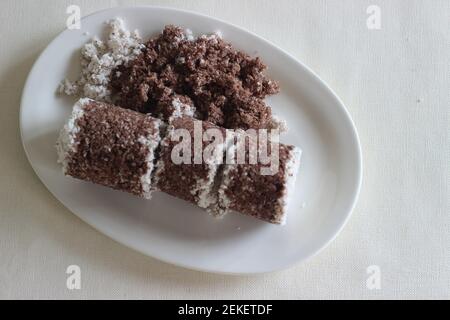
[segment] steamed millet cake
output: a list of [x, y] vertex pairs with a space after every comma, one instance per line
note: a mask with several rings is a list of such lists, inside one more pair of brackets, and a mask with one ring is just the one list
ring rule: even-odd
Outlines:
[[[226, 164], [223, 170], [222, 177], [218, 193], [219, 195], [219, 207], [223, 208], [227, 210], [231, 210], [263, 220], [275, 224], [286, 224], [287, 212], [289, 201], [295, 186], [296, 177], [300, 163], [301, 150], [296, 147], [279, 143], [267, 146], [270, 151], [269, 153], [278, 151], [278, 163], [276, 168], [269, 169], [270, 164], [263, 164], [257, 159], [249, 160], [255, 156], [250, 151], [255, 140], [243, 139], [235, 143], [233, 147], [228, 150], [229, 158], [235, 159], [236, 164]], [[240, 148], [243, 150], [245, 162], [241, 163], [237, 162], [237, 153]], [[254, 144], [253, 147], [258, 148]]]
[[[300, 150], [295, 147], [278, 143], [271, 145], [269, 163], [251, 162], [254, 140], [236, 139], [241, 133], [231, 133], [227, 130], [210, 123], [186, 116], [176, 117], [167, 125], [157, 119], [147, 115], [108, 104], [87, 99], [82, 99], [75, 104], [71, 117], [62, 130], [57, 145], [59, 160], [63, 167], [64, 174], [82, 180], [87, 181], [148, 198], [153, 190], [159, 190], [197, 205], [216, 216], [222, 216], [232, 210], [275, 224], [285, 224], [289, 197], [294, 185], [300, 157]], [[224, 162], [230, 153], [234, 153], [247, 143], [243, 149], [245, 162]], [[272, 153], [279, 149], [279, 155], [274, 171], [264, 174], [262, 170], [272, 166]], [[182, 141], [188, 144], [183, 146]]]
[[81, 99], [75, 104], [71, 117], [61, 131], [57, 144], [58, 160], [63, 166], [64, 174], [82, 180], [91, 182], [144, 197], [149, 199], [152, 191], [152, 174], [154, 166], [155, 150], [159, 144], [160, 138], [161, 121], [148, 115], [88, 99]]
[[[159, 154], [159, 158], [156, 165], [155, 178], [155, 184], [158, 190], [162, 191], [171, 195], [190, 202], [208, 210], [212, 215], [219, 215], [224, 214], [217, 208], [217, 191], [215, 188], [217, 179], [220, 179], [220, 170], [226, 150], [227, 144], [226, 130], [207, 122], [194, 119], [190, 117], [182, 117], [174, 120], [168, 128], [165, 137], [161, 142]], [[184, 150], [179, 149], [182, 143], [186, 143]], [[182, 137], [183, 140], [179, 139], [181, 134], [187, 134]], [[174, 154], [180, 158], [174, 160]], [[215, 141], [217, 144], [210, 144]], [[199, 141], [201, 145], [196, 145]], [[180, 131], [184, 129], [184, 133]]]
[[[266, 67], [258, 57], [251, 57], [223, 40], [220, 33], [194, 37], [191, 31], [170, 25], [165, 27], [160, 35], [145, 42], [137, 34], [127, 31], [122, 20], [116, 19], [108, 22], [109, 34], [105, 42], [95, 38], [82, 48], [81, 75], [77, 81], [64, 80], [59, 89], [62, 93], [95, 99], [80, 99], [73, 109], [72, 115], [61, 132], [57, 145], [59, 160], [66, 175], [148, 198], [153, 190], [159, 190], [203, 208], [215, 216], [222, 216], [231, 210], [276, 224], [285, 224], [289, 198], [295, 183], [301, 152], [298, 148], [280, 143], [279, 168], [274, 174], [265, 175], [260, 173], [265, 164], [240, 164], [222, 163], [226, 155], [236, 151], [239, 146], [233, 144], [227, 129], [270, 129], [287, 130], [285, 122], [276, 116], [264, 100], [268, 96], [279, 92], [279, 85], [265, 75]], [[178, 129], [186, 130], [192, 138], [197, 124], [204, 132], [210, 129], [216, 130], [223, 137], [202, 163], [195, 163], [195, 144], [192, 140], [191, 163], [174, 163], [172, 156], [180, 141], [176, 139]], [[214, 139], [210, 137], [202, 143], [200, 154]]]

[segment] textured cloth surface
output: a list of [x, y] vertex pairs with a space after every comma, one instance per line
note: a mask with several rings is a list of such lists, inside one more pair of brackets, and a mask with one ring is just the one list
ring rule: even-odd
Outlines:
[[[0, 2], [0, 105], [0, 298], [234, 298], [366, 298], [450, 298], [450, 62], [450, 2], [446, 0], [420, 1], [358, 1], [234, 0], [220, 1], [198, 0], [144, 1], [59, 1], [5, 0]], [[323, 252], [306, 262], [284, 271], [259, 276], [233, 277], [194, 272], [165, 264], [132, 251], [94, 230], [68, 211], [46, 190], [29, 165], [21, 145], [18, 121], [20, 97], [26, 77], [39, 53], [65, 27], [66, 9], [69, 4], [79, 4], [84, 15], [112, 6], [123, 5], [154, 4], [193, 10], [220, 18], [244, 27], [266, 38], [295, 56], [318, 73], [340, 96], [354, 119], [360, 135], [364, 157], [364, 175], [361, 196], [352, 217], [340, 236]], [[82, 273], [82, 290], [68, 290], [66, 268], [74, 264], [80, 266]], [[381, 30], [372, 30], [367, 27], [367, 8], [373, 4], [380, 8]], [[367, 280], [373, 264], [380, 273], [380, 289], [368, 289]]]

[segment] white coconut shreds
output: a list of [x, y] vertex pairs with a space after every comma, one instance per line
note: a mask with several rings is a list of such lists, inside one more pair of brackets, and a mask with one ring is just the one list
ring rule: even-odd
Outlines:
[[149, 149], [146, 159], [147, 165], [147, 171], [142, 175], [140, 179], [142, 187], [143, 196], [147, 199], [151, 199], [152, 187], [152, 175], [154, 168], [154, 157], [155, 151], [158, 146], [160, 142], [160, 132], [159, 134], [161, 124], [158, 122], [158, 134], [150, 134], [147, 136], [143, 136], [139, 137], [138, 142]]
[[218, 199], [216, 194], [213, 192], [214, 188], [215, 179], [218, 171], [222, 163], [223, 153], [226, 149], [227, 141], [225, 144], [219, 145], [215, 148], [209, 159], [205, 159], [205, 163], [208, 167], [208, 171], [207, 178], [198, 180], [195, 187], [191, 190], [191, 194], [198, 197], [197, 204], [199, 206], [206, 209], [211, 214], [216, 217], [223, 216], [225, 212], [221, 212], [217, 206]]
[[288, 130], [287, 122], [283, 119], [274, 114], [273, 113], [272, 118], [269, 126], [271, 130], [272, 129], [278, 129], [280, 132], [281, 133], [287, 132]]
[[283, 208], [284, 215], [281, 218], [280, 224], [285, 226], [287, 219], [287, 209], [289, 204], [292, 200], [293, 194], [294, 194], [296, 178], [298, 173], [301, 159], [302, 151], [300, 148], [296, 147], [291, 151], [291, 157], [286, 164], [284, 182], [285, 180], [285, 189], [283, 197], [277, 200]]
[[63, 168], [63, 173], [66, 174], [67, 170], [70, 160], [70, 153], [77, 151], [76, 136], [80, 129], [77, 124], [77, 120], [83, 116], [84, 112], [84, 106], [90, 103], [92, 101], [89, 99], [81, 99], [74, 105], [72, 113], [70, 118], [61, 131], [56, 145], [58, 156], [58, 163], [61, 163]]
[[182, 103], [179, 99], [180, 98], [174, 98], [172, 102], [172, 107], [174, 108], [172, 114], [167, 121], [172, 122], [174, 119], [186, 116], [194, 117], [196, 109], [192, 106], [191, 105]]
[[145, 47], [137, 31], [131, 32], [126, 29], [122, 19], [117, 18], [106, 23], [108, 30], [108, 37], [105, 42], [95, 37], [89, 42], [84, 45], [81, 50], [81, 74], [78, 80], [72, 81], [66, 79], [62, 81], [58, 89], [59, 93], [90, 98], [98, 101], [113, 102], [109, 87], [110, 75], [113, 69], [122, 64], [125, 64], [139, 55]]

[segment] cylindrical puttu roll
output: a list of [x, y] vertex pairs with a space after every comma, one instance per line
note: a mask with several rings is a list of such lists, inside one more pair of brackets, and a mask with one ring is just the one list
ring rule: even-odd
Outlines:
[[[208, 210], [212, 215], [221, 216], [230, 210], [255, 217], [274, 224], [284, 224], [286, 220], [288, 200], [293, 190], [301, 153], [300, 149], [293, 146], [258, 139], [241, 139], [245, 133], [233, 133], [208, 122], [177, 114], [172, 117], [168, 126], [156, 118], [119, 107], [87, 99], [81, 99], [74, 107], [71, 117], [62, 130], [57, 145], [59, 161], [63, 166], [63, 173], [69, 176], [148, 198], [153, 190], [159, 190]], [[239, 153], [243, 155], [241, 160], [238, 156], [230, 163], [228, 155]], [[266, 149], [266, 158], [262, 163], [261, 154], [262, 149]]]
[[166, 132], [166, 136], [161, 142], [160, 152], [155, 173], [155, 183], [157, 188], [164, 192], [195, 204], [216, 216], [223, 214], [217, 207], [218, 200], [217, 196], [216, 179], [220, 179], [218, 173], [222, 164], [227, 145], [226, 130], [207, 122], [194, 119], [191, 117], [184, 116], [173, 119]]
[[57, 143], [58, 161], [62, 164], [64, 174], [81, 180], [88, 181], [147, 198], [150, 198], [152, 190], [152, 174], [154, 167], [155, 152], [160, 140], [161, 121], [153, 117], [129, 110], [88, 99], [80, 99], [74, 107], [71, 117], [62, 130]]
[[[235, 136], [239, 137], [228, 151], [227, 159], [233, 159], [234, 163], [227, 163], [223, 170], [221, 182], [219, 189], [219, 206], [275, 224], [285, 225], [289, 200], [292, 195], [300, 162], [301, 150], [294, 146], [257, 139], [246, 139], [246, 134], [239, 133]], [[261, 160], [261, 152], [265, 147], [266, 153], [264, 161]], [[243, 162], [239, 162], [239, 151], [242, 156]]]

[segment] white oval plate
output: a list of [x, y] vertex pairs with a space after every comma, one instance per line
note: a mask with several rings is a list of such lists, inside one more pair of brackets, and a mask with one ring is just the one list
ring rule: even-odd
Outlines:
[[[20, 120], [23, 145], [31, 165], [42, 181], [58, 200], [84, 221], [122, 244], [165, 262], [197, 270], [221, 273], [240, 274], [261, 273], [281, 269], [312, 256], [333, 240], [347, 221], [355, 204], [360, 188], [362, 172], [361, 151], [355, 127], [343, 104], [327, 85], [305, 66], [287, 53], [254, 34], [219, 20], [187, 11], [156, 7], [119, 7], [96, 13], [82, 19], [82, 30], [65, 30], [41, 54], [30, 73], [23, 92]], [[294, 200], [290, 205], [287, 225], [283, 227], [272, 225], [238, 214], [230, 214], [222, 220], [216, 220], [192, 205], [158, 192], [150, 202], [127, 194], [64, 177], [56, 160], [55, 142], [60, 129], [70, 113], [74, 100], [57, 96], [55, 91], [60, 81], [68, 76], [75, 76], [79, 70], [78, 55], [80, 48], [92, 35], [103, 35], [105, 21], [117, 17], [123, 18], [130, 29], [138, 29], [144, 38], [158, 34], [169, 23], [192, 29], [195, 34], [209, 33], [220, 30], [226, 41], [253, 55], [259, 55], [269, 67], [269, 75], [281, 83], [282, 92], [268, 99], [275, 113], [287, 120], [290, 131], [281, 140], [303, 148], [302, 164], [297, 180]]]

